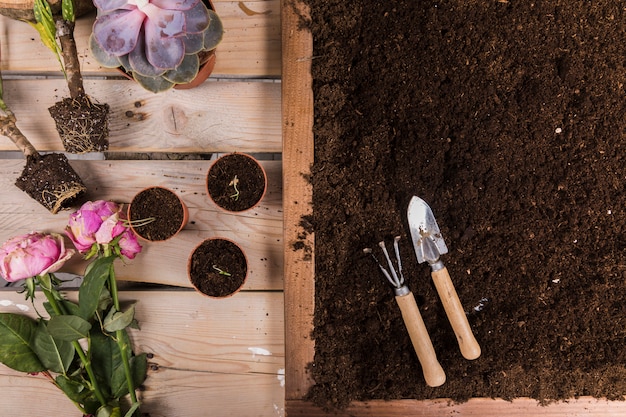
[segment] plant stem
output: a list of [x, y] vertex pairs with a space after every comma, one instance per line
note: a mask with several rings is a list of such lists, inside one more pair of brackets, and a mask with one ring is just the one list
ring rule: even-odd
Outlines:
[[13, 113], [7, 107], [3, 109], [6, 111], [6, 116], [0, 116], [0, 135], [8, 137], [26, 157], [31, 156], [38, 156], [39, 154], [35, 148], [16, 125], [16, 119]]
[[85, 94], [82, 75], [80, 69], [80, 64], [78, 60], [77, 48], [74, 36], [74, 30], [75, 24], [60, 17], [56, 19], [55, 25], [61, 48], [64, 65], [70, 95], [73, 99]]
[[[126, 343], [125, 330], [116, 330], [116, 340], [121, 356], [125, 374], [128, 389], [131, 401], [131, 407], [138, 403], [134, 383], [130, 366], [130, 363], [128, 351], [128, 344]], [[113, 264], [111, 264], [108, 280], [109, 280], [109, 291], [113, 301], [113, 305], [116, 311], [120, 311], [120, 305], [117, 286]], [[111, 256], [111, 249], [108, 245], [104, 245], [104, 256]], [[139, 415], [139, 406], [134, 414]]]
[[[99, 387], [89, 359], [78, 342], [79, 341], [72, 341], [72, 344], [86, 370], [94, 392], [98, 400], [102, 406], [106, 406], [107, 404], [106, 400]], [[58, 303], [52, 289], [40, 288], [48, 300], [52, 308], [56, 315], [61, 315], [65, 314], [64, 308]]]

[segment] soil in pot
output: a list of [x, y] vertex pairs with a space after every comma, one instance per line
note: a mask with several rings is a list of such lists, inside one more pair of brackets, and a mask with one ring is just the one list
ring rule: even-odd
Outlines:
[[49, 110], [51, 116], [54, 120], [65, 149], [67, 152], [79, 154], [89, 152], [102, 152], [107, 150], [109, 145], [108, 137], [109, 133], [108, 126], [108, 118], [109, 108], [108, 104], [95, 103], [85, 94], [81, 94], [74, 98], [68, 97], [54, 104]]
[[254, 158], [244, 154], [235, 153], [223, 156], [214, 162], [207, 175], [207, 189], [210, 197], [216, 204], [226, 210], [238, 212], [252, 208], [262, 199], [266, 188], [266, 176], [264, 170]]
[[131, 222], [131, 226], [137, 235], [149, 241], [161, 241], [169, 239], [179, 232], [184, 226], [186, 222], [186, 209], [178, 196], [172, 191], [162, 187], [152, 187], [144, 190], [137, 194], [133, 199], [129, 207], [128, 217]]
[[247, 261], [243, 252], [235, 243], [225, 239], [208, 239], [199, 245], [193, 252], [189, 260], [189, 277], [192, 284], [199, 292], [212, 297], [224, 297], [232, 294], [239, 290], [245, 281], [247, 274]]
[[[315, 101], [315, 163], [312, 170], [313, 210], [312, 222], [316, 241], [315, 362], [310, 366], [315, 382], [308, 397], [319, 404], [342, 407], [354, 400], [413, 398], [450, 398], [461, 401], [473, 397], [532, 397], [544, 402], [587, 395], [617, 399], [626, 393], [626, 309], [626, 191], [626, 128], [624, 91], [626, 44], [626, 16], [622, 5], [613, 1], [491, 2], [439, 1], [305, 1], [311, 6], [314, 47], [312, 66]], [[450, 251], [444, 258], [483, 355], [473, 362], [463, 359], [432, 282], [428, 265], [418, 265], [408, 237], [405, 208], [414, 194], [430, 203]], [[372, 259], [361, 251], [399, 233], [405, 278], [415, 297], [448, 380], [440, 388], [427, 388], [391, 290]]]

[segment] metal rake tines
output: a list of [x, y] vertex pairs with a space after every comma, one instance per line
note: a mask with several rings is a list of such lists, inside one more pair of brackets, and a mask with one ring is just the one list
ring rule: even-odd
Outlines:
[[405, 282], [402, 270], [402, 265], [399, 250], [399, 244], [400, 236], [395, 236], [393, 244], [395, 257], [397, 264], [397, 272], [387, 249], [384, 241], [379, 242], [379, 246], [382, 250], [388, 265], [389, 270], [386, 269], [374, 254], [372, 250], [369, 248], [364, 249], [364, 252], [370, 254], [376, 262], [383, 274], [392, 285], [397, 289], [403, 287]]

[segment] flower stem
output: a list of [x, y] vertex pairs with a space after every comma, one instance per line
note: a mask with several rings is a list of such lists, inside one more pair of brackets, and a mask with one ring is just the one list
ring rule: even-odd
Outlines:
[[[79, 341], [72, 341], [72, 344], [86, 370], [95, 395], [102, 406], [106, 406], [107, 402], [99, 387], [89, 359], [78, 342]], [[55, 295], [56, 291], [53, 289], [47, 289], [41, 286], [41, 289], [49, 302], [53, 310], [56, 315], [65, 315], [64, 307], [60, 305]]]
[[[116, 338], [115, 338], [119, 348], [124, 369], [128, 389], [131, 401], [131, 407], [138, 403], [137, 395], [136, 395], [134, 383], [130, 366], [129, 354], [128, 349], [128, 344], [126, 343], [125, 330], [116, 330]], [[108, 280], [109, 280], [109, 291], [113, 301], [113, 305], [116, 311], [120, 311], [120, 305], [117, 284], [113, 264], [111, 264]], [[104, 246], [104, 256], [111, 256], [111, 248], [107, 245]], [[139, 407], [137, 407], [136, 415], [139, 415]]]

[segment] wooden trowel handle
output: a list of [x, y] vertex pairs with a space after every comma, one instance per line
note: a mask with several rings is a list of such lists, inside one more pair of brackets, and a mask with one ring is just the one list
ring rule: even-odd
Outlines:
[[408, 294], [396, 296], [396, 300], [401, 311], [403, 319], [419, 361], [423, 370], [423, 374], [427, 385], [434, 387], [440, 386], [445, 382], [446, 378], [445, 372], [439, 363], [428, 333], [412, 292], [408, 292]]
[[457, 338], [461, 353], [467, 359], [472, 360], [478, 358], [481, 353], [481, 349], [472, 332], [467, 318], [455, 289], [449, 275], [447, 268], [445, 267], [431, 273], [432, 278], [443, 305], [449, 321]]

